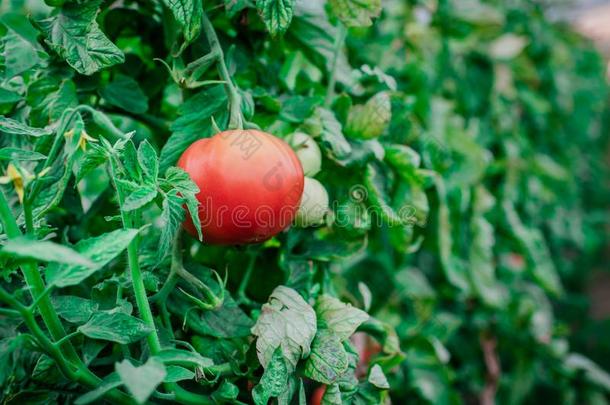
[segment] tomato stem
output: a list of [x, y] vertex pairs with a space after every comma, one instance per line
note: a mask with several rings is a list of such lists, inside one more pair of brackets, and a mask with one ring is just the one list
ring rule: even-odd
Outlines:
[[150, 298], [149, 302], [158, 302], [164, 304], [168, 296], [174, 289], [178, 280], [178, 269], [182, 267], [181, 236], [182, 233], [179, 229], [173, 242], [170, 271], [168, 277], [160, 290]]
[[240, 305], [242, 303], [246, 304], [250, 304], [251, 300], [246, 296], [246, 290], [249, 284], [255, 265], [257, 256], [256, 252], [249, 252], [249, 258], [248, 265], [240, 283], [237, 293], [237, 301]]
[[[129, 268], [131, 273], [132, 284], [138, 310], [142, 319], [152, 330], [147, 339], [151, 353], [156, 354], [161, 350], [161, 346], [154, 319], [148, 299], [138, 259], [138, 251], [139, 237], [137, 234], [127, 247]], [[125, 197], [120, 187], [115, 183], [121, 218], [125, 229], [130, 229], [135, 225], [134, 214], [123, 210]], [[113, 179], [116, 179], [118, 175], [116, 168], [116, 162], [112, 159], [110, 165]], [[135, 215], [138, 214], [136, 209]]]
[[35, 232], [34, 226], [32, 208], [30, 199], [26, 197], [23, 201], [22, 208], [23, 206], [23, 212], [25, 221], [26, 231], [27, 234], [34, 235], [34, 230]]
[[[27, 307], [20, 302], [0, 286], [0, 301], [10, 306], [20, 314], [25, 324], [36, 339], [36, 341], [47, 354], [53, 358], [64, 375], [73, 380], [93, 388], [98, 386], [101, 380], [86, 367], [70, 342], [66, 340], [62, 351], [45, 334], [36, 321], [33, 310], [37, 306], [44, 323], [55, 341], [59, 342], [66, 338], [66, 333], [48, 295], [51, 288], [46, 288], [36, 264], [29, 260], [21, 266], [25, 281], [30, 290], [35, 305]], [[13, 239], [22, 235], [10, 207], [2, 190], [0, 190], [0, 217], [4, 225], [4, 230], [9, 239]], [[132, 400], [124, 394], [115, 389], [107, 392], [105, 396], [118, 404], [133, 404]]]
[[208, 397], [193, 393], [181, 387], [176, 383], [169, 383], [166, 385], [174, 391], [177, 401], [183, 404], [192, 405], [208, 405], [215, 404], [215, 401], [213, 401]]
[[[65, 332], [60, 320], [48, 296], [44, 293], [46, 289], [41, 275], [35, 263], [30, 260], [22, 264], [21, 269], [26, 283], [30, 289], [33, 301], [38, 302], [38, 307], [44, 322], [55, 340], [59, 340], [65, 336]], [[0, 190], [0, 212], [6, 233], [9, 239], [13, 239], [22, 235], [14, 216], [9, 206], [4, 193]], [[66, 353], [69, 358], [74, 361], [79, 359], [77, 353], [71, 345], [66, 347]]]
[[210, 53], [217, 56], [217, 67], [220, 77], [225, 83], [225, 88], [229, 97], [230, 111], [230, 116], [229, 129], [243, 129], [244, 119], [241, 107], [241, 96], [238, 89], [235, 85], [226, 65], [225, 56], [214, 28], [206, 13], [204, 11], [202, 21], [202, 25], [211, 50]]

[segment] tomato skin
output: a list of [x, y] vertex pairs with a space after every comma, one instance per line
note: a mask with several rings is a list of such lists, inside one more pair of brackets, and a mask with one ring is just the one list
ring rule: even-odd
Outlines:
[[[296, 155], [285, 141], [263, 132], [255, 130], [232, 130], [219, 133], [210, 138], [201, 139], [190, 145], [179, 159], [178, 166], [187, 172], [201, 190], [197, 197], [200, 203], [199, 212], [204, 242], [209, 244], [232, 245], [259, 243], [269, 239], [289, 226], [294, 219], [299, 206], [304, 186], [304, 176], [302, 167]], [[188, 215], [183, 227], [195, 237], [197, 233]]]
[[314, 178], [305, 177], [304, 190], [302, 200], [296, 215], [295, 224], [300, 227], [306, 227], [319, 225], [323, 223], [329, 210], [329, 197], [328, 193], [322, 184]]
[[322, 386], [317, 387], [312, 394], [310, 401], [310, 405], [321, 405], [326, 389], [326, 385], [322, 385]]
[[293, 147], [303, 167], [305, 176], [310, 177], [314, 177], [321, 169], [322, 160], [321, 151], [315, 140], [307, 134], [300, 132], [294, 132], [288, 139], [289, 144]]

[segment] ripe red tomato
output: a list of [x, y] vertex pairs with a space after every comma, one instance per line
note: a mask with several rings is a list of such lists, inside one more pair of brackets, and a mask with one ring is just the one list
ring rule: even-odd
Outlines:
[[321, 405], [323, 397], [325, 393], [326, 389], [326, 385], [322, 385], [322, 386], [317, 387], [312, 394], [310, 401], [310, 405]]
[[[200, 203], [199, 212], [204, 243], [227, 245], [257, 243], [267, 240], [283, 230], [291, 224], [299, 206], [304, 186], [304, 176], [302, 167], [296, 155], [286, 142], [264, 132], [253, 130], [233, 130], [219, 133], [212, 137], [200, 140], [192, 144], [179, 159], [178, 166], [187, 172], [201, 190], [197, 197]], [[198, 234], [191, 220], [188, 217], [184, 224], [185, 230], [194, 235]]]

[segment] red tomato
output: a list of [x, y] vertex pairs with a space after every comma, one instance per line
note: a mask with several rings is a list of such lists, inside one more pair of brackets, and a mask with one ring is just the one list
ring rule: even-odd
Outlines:
[[379, 343], [364, 333], [362, 332], [356, 332], [350, 339], [352, 343], [359, 353], [359, 361], [356, 370], [356, 376], [361, 377], [366, 376], [368, 370], [372, 359], [375, 356], [381, 352], [382, 348]]
[[[178, 166], [187, 172], [201, 190], [197, 197], [199, 201], [199, 214], [204, 243], [227, 245], [257, 243], [267, 240], [283, 230], [291, 224], [299, 206], [304, 186], [304, 176], [302, 167], [295, 153], [284, 141], [264, 132], [253, 130], [233, 130], [220, 133], [210, 138], [200, 140], [192, 144], [179, 159]], [[188, 215], [183, 227], [190, 233], [196, 236], [197, 232]]]
[[312, 394], [311, 398], [310, 399], [310, 405], [321, 405], [323, 397], [325, 393], [326, 389], [326, 385], [322, 385], [322, 386], [317, 387]]

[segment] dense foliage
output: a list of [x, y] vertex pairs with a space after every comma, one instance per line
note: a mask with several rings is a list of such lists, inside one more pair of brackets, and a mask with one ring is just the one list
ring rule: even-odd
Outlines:
[[[1, 189], [0, 394], [3, 403], [95, 403], [103, 398], [113, 403], [308, 403], [323, 393], [323, 404], [434, 403], [605, 403], [610, 386], [608, 347], [597, 343], [609, 330], [587, 319], [588, 302], [583, 292], [589, 271], [603, 267], [610, 193], [605, 158], [609, 134], [605, 110], [608, 98], [603, 61], [587, 42], [562, 25], [549, 22], [542, 4], [527, 0], [328, 0], [157, 0], [153, 1], [69, 0], [11, 1], [0, 4], [0, 143]], [[331, 204], [313, 221], [302, 222], [259, 246], [213, 247], [179, 230], [186, 216], [197, 222], [197, 187], [175, 163], [190, 143], [228, 128], [260, 128], [292, 143], [311, 135], [323, 154], [321, 169], [314, 155], [305, 167], [319, 196], [327, 192]]]

